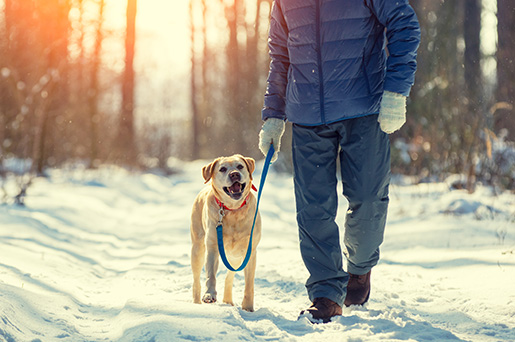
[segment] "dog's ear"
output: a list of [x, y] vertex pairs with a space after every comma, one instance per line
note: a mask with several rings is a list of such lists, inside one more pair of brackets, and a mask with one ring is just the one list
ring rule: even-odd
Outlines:
[[204, 166], [202, 169], [202, 174], [205, 181], [205, 184], [208, 183], [211, 178], [212, 178], [218, 159], [216, 159], [211, 163], [209, 164]]
[[252, 173], [254, 172], [255, 168], [255, 160], [252, 158], [243, 158], [244, 161], [246, 165], [250, 175], [250, 179], [252, 180]]

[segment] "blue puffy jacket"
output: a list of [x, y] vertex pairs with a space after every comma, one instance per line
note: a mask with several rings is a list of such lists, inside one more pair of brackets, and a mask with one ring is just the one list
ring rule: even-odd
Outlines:
[[[413, 83], [416, 66], [416, 52], [420, 39], [420, 28], [414, 11], [407, 0], [274, 0], [270, 22], [269, 43], [271, 61], [262, 115], [263, 120], [270, 118], [286, 119], [296, 124], [314, 126], [356, 117], [378, 113], [382, 94], [386, 90], [408, 96]], [[388, 59], [385, 50], [385, 36], [388, 41]]]

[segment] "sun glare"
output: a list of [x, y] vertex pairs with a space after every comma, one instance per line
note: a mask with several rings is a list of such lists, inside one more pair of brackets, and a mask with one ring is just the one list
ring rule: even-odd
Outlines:
[[[136, 39], [138, 46], [138, 53], [142, 55], [149, 54], [159, 57], [164, 54], [181, 61], [187, 61], [186, 57], [181, 58], [182, 52], [188, 51], [189, 42], [188, 23], [188, 1], [166, 0], [139, 0], [137, 4], [136, 27]], [[113, 29], [125, 27], [127, 0], [110, 0], [106, 2], [106, 14], [107, 26], [113, 26]]]
[[[136, 69], [156, 69], [165, 65], [172, 65], [176, 66], [187, 65], [189, 58], [189, 43], [188, 1], [166, 0], [138, 0], [137, 4], [136, 25]], [[114, 71], [120, 72], [124, 66], [123, 60], [125, 51], [124, 40], [126, 22], [127, 0], [104, 0], [103, 19], [102, 26], [103, 32], [102, 55], [104, 64]], [[77, 58], [80, 54], [79, 42], [85, 49], [87, 54], [92, 52], [95, 41], [100, 7], [98, 1], [84, 1], [81, 10], [77, 7], [72, 8], [69, 15], [73, 30], [69, 49], [71, 58]]]
[[168, 65], [172, 64], [187, 65], [189, 62], [189, 46], [190, 42], [188, 16], [188, 1], [166, 0], [138, 0], [137, 27], [137, 40], [141, 49], [139, 52], [141, 56], [147, 53], [159, 60], [169, 60]]

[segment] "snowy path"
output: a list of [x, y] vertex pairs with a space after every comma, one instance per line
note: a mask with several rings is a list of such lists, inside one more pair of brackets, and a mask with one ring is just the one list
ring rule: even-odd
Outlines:
[[[192, 200], [203, 185], [200, 175], [201, 162], [187, 164], [184, 174], [168, 178], [151, 175], [131, 175], [116, 169], [80, 173], [54, 172], [50, 180], [38, 179], [30, 189], [26, 208], [0, 206], [0, 341], [139, 341], [424, 341], [515, 341], [515, 195], [491, 196], [487, 188], [481, 188], [473, 195], [448, 190], [443, 184], [411, 186], [392, 186], [389, 222], [380, 264], [374, 269], [372, 277], [373, 292], [367, 308], [345, 309], [343, 316], [326, 325], [313, 325], [304, 320], [296, 321], [299, 311], [309, 305], [303, 284], [307, 276], [298, 252], [292, 178], [272, 173], [266, 185], [262, 203], [263, 237], [258, 249], [258, 262], [254, 314], [240, 310], [244, 276], [237, 274], [234, 287], [235, 307], [222, 304], [191, 304], [191, 287], [189, 221]], [[218, 289], [221, 293], [225, 270], [221, 266]], [[345, 212], [346, 203], [342, 199], [340, 214]], [[343, 214], [337, 221], [343, 225]]]

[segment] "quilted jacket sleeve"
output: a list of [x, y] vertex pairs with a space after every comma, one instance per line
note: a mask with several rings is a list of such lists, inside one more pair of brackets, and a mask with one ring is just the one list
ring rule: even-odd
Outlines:
[[285, 110], [285, 104], [287, 80], [287, 76], [290, 63], [287, 45], [288, 33], [286, 24], [279, 1], [274, 0], [271, 14], [268, 45], [269, 45], [269, 54], [271, 59], [266, 92], [264, 98], [264, 107], [262, 111], [262, 120], [270, 118], [286, 119]]
[[387, 45], [389, 54], [387, 65], [386, 77], [384, 85], [384, 90], [393, 92], [408, 96], [411, 88], [414, 82], [416, 67], [416, 52], [420, 42], [420, 29], [417, 17], [413, 9], [409, 4], [408, 0], [365, 0], [369, 7], [376, 16], [380, 23], [386, 27]]

